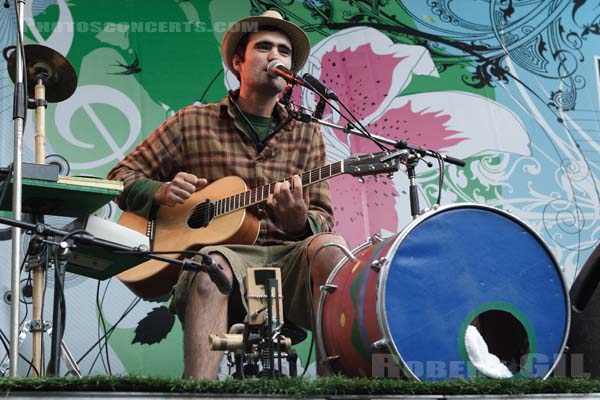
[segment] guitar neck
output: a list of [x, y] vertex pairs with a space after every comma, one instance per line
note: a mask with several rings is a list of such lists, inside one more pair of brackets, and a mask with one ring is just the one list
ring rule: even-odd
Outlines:
[[[226, 214], [266, 201], [269, 195], [274, 192], [275, 182], [218, 200], [214, 202], [214, 217]], [[344, 161], [338, 161], [338, 162], [321, 167], [305, 172], [300, 175], [303, 188], [328, 179], [344, 173]], [[292, 176], [285, 179], [293, 187]]]

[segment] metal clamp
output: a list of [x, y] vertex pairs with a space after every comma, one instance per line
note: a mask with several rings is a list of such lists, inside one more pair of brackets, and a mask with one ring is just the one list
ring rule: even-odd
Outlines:
[[369, 244], [371, 244], [378, 243], [383, 241], [383, 238], [378, 234], [374, 234], [367, 239]]
[[337, 285], [336, 285], [328, 283], [325, 284], [320, 286], [320, 290], [323, 292], [330, 293], [334, 292], [338, 287]]
[[49, 321], [39, 320], [30, 320], [28, 327], [27, 324], [25, 325], [28, 330], [33, 333], [36, 332], [46, 332], [51, 326], [51, 325]]
[[370, 265], [370, 267], [378, 271], [380, 270], [383, 265], [383, 264], [387, 262], [387, 258], [385, 257], [380, 258], [382, 259], [374, 260]]
[[339, 355], [332, 355], [334, 356], [329, 356], [322, 360], [322, 363], [330, 365], [332, 362], [336, 361], [341, 358], [340, 357]]

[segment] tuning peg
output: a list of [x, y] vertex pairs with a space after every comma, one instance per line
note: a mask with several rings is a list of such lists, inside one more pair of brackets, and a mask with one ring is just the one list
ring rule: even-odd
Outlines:
[[363, 177], [359, 177], [358, 180], [359, 183], [365, 183], [365, 179]]
[[388, 179], [393, 179], [394, 175], [394, 173], [392, 172], [390, 173], [388, 173], [387, 176]]
[[373, 178], [375, 182], [378, 182], [378, 175], [374, 175]]

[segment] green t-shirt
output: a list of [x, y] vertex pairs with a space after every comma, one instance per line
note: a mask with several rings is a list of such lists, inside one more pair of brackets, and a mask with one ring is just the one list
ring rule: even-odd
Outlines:
[[[246, 128], [243, 132], [256, 144], [262, 142], [270, 135], [272, 124], [273, 117], [268, 117], [258, 116], [253, 114], [245, 113], [245, 115], [248, 120], [252, 125], [251, 127], [247, 127], [248, 123], [244, 120], [244, 125]], [[256, 134], [258, 137], [255, 136], [255, 132]]]

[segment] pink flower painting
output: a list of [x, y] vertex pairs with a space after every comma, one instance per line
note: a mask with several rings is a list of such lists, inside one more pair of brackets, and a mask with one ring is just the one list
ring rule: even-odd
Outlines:
[[[522, 125], [512, 112], [490, 99], [465, 92], [451, 91], [430, 91], [416, 94], [402, 95], [414, 76], [430, 76], [433, 88], [439, 76], [428, 51], [423, 47], [393, 43], [386, 35], [372, 28], [359, 27], [340, 31], [312, 47], [311, 57], [301, 73], [310, 73], [331, 88], [367, 129], [373, 134], [396, 140], [407, 140], [410, 145], [427, 147], [455, 157], [465, 158], [489, 151], [510, 152], [529, 155], [529, 139]], [[352, 247], [364, 242], [370, 235], [395, 233], [411, 219], [407, 194], [408, 180], [403, 172], [392, 179], [381, 176], [376, 180], [368, 177], [363, 184], [357, 178], [347, 175], [335, 178], [330, 183], [337, 224], [336, 230], [347, 238]], [[368, 139], [323, 126], [327, 142], [329, 160], [334, 161], [346, 158], [352, 154], [376, 152], [380, 149]], [[293, 99], [307, 109], [314, 110], [318, 99], [311, 91], [303, 90], [301, 95], [297, 93]], [[345, 126], [347, 122], [341, 119], [339, 114], [326, 107], [323, 120]], [[494, 121], [483, 121], [478, 116], [489, 115], [490, 108], [498, 116]], [[499, 141], [499, 135], [508, 131], [511, 137], [510, 141]]]

